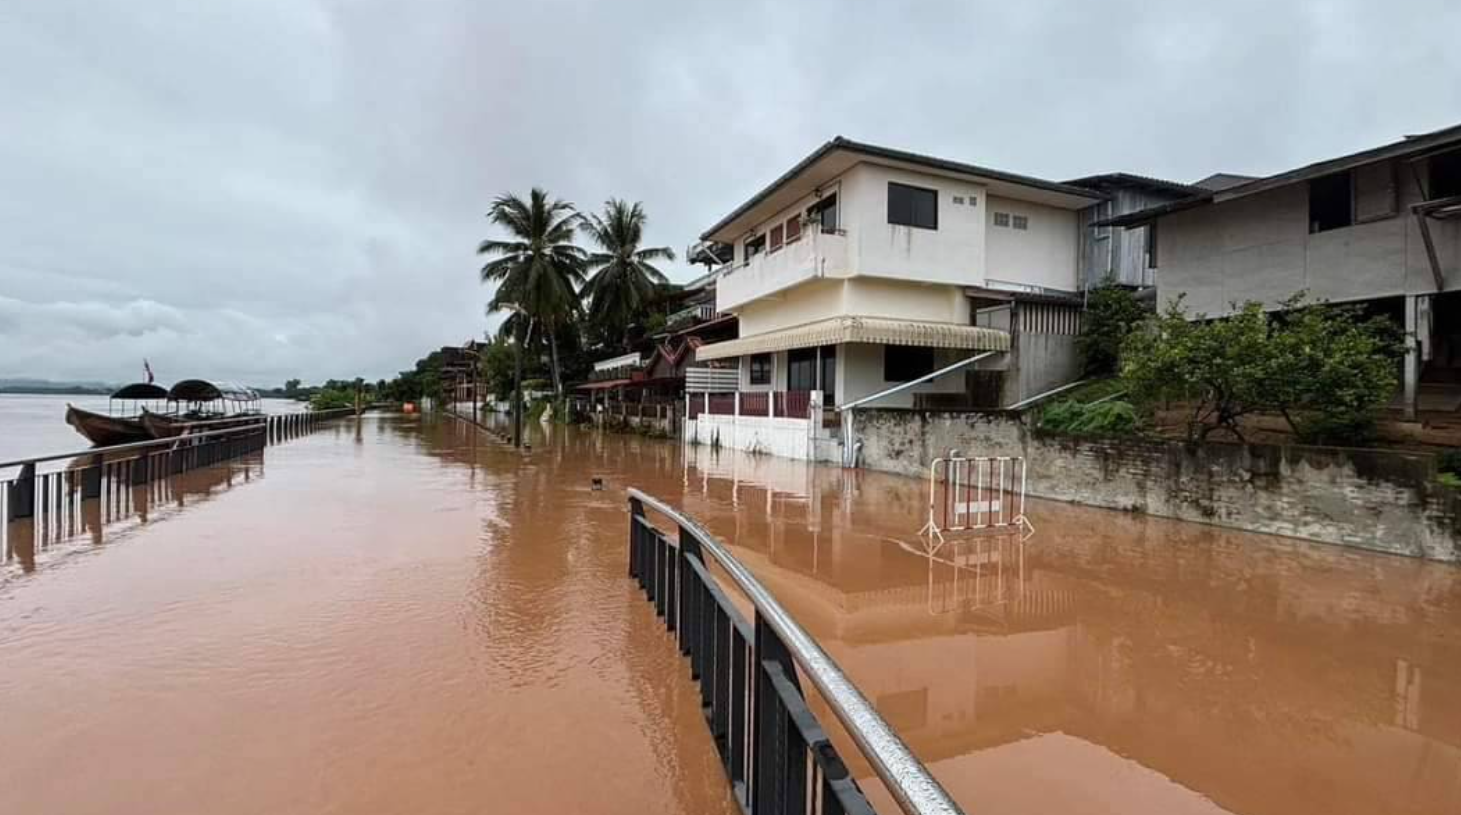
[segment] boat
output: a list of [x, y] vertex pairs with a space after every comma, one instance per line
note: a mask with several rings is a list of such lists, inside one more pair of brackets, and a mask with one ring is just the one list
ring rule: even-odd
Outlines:
[[147, 412], [144, 403], [165, 403], [168, 396], [168, 390], [152, 383], [134, 383], [125, 386], [109, 396], [109, 412], [104, 414], [79, 408], [68, 403], [65, 421], [96, 446], [107, 446], [149, 440], [153, 437], [141, 418]]
[[178, 382], [166, 392], [166, 400], [171, 409], [164, 412], [142, 411], [140, 421], [152, 438], [169, 438], [178, 436], [190, 430], [215, 430], [258, 422], [262, 415], [259, 395], [251, 389], [226, 382], [215, 383], [199, 379], [190, 379]]

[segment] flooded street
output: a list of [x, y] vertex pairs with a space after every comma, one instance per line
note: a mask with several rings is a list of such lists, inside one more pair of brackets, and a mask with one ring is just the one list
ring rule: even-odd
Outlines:
[[378, 416], [330, 427], [230, 465], [185, 474], [166, 498], [98, 533], [38, 541], [29, 554], [7, 551], [0, 583], [0, 811], [73, 813], [736, 812], [685, 666], [626, 572], [625, 487], [636, 486], [680, 506], [722, 537], [837, 660], [969, 813], [1461, 813], [1461, 569], [1049, 502], [1031, 502], [1035, 535], [950, 544], [930, 557], [917, 533], [926, 517], [927, 485], [911, 479], [556, 427], [524, 457], [457, 420]]

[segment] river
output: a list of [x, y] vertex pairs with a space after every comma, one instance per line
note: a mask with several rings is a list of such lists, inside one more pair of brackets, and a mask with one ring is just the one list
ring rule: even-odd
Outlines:
[[[577, 429], [535, 429], [534, 451], [521, 455], [457, 420], [380, 415], [333, 426], [191, 479], [166, 499], [95, 534], [39, 542], [27, 556], [8, 551], [0, 576], [0, 810], [73, 813], [244, 812], [735, 812], [682, 660], [625, 573], [625, 488], [635, 485], [682, 507], [723, 538], [838, 661], [970, 813], [1461, 813], [1461, 569], [1046, 501], [1032, 502], [1033, 538], [964, 544], [930, 560], [918, 540], [928, 488], [918, 481]], [[1023, 553], [1023, 568], [992, 569], [978, 547]]]

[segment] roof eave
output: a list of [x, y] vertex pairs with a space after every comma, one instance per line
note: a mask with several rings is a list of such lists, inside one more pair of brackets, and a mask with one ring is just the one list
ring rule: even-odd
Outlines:
[[1072, 197], [1094, 204], [1106, 199], [1105, 195], [1087, 188], [992, 169], [854, 141], [839, 135], [825, 143], [701, 234], [699, 240], [716, 240], [716, 235], [772, 196], [777, 190], [793, 181], [818, 163], [837, 151], [844, 151], [874, 160], [895, 161], [977, 178], [1023, 186]]

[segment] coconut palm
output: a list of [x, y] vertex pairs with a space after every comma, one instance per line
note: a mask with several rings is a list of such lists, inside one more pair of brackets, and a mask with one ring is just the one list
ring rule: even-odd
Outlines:
[[602, 250], [588, 255], [585, 265], [595, 273], [583, 287], [581, 294], [588, 305], [588, 318], [611, 336], [623, 337], [628, 328], [643, 316], [645, 309], [660, 288], [668, 284], [666, 277], [652, 262], [661, 260], [672, 261], [675, 253], [668, 247], [640, 248], [647, 219], [641, 204], [611, 198], [606, 202], [602, 215], [592, 214], [580, 219], [580, 228]]
[[510, 240], [485, 240], [479, 245], [478, 254], [497, 256], [481, 268], [481, 282], [499, 284], [488, 307], [494, 310], [506, 310], [514, 303], [546, 334], [550, 349], [555, 393], [563, 394], [556, 339], [558, 331], [570, 324], [579, 311], [577, 287], [583, 283], [585, 252], [572, 243], [578, 218], [571, 203], [552, 198], [541, 188], [533, 187], [527, 201], [508, 193], [494, 199], [487, 216], [489, 220], [509, 233]]

